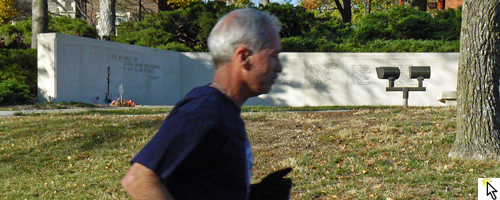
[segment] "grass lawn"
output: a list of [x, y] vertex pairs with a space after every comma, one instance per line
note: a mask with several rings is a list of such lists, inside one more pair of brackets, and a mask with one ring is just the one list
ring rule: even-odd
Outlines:
[[[477, 199], [477, 178], [499, 178], [500, 171], [497, 161], [480, 161], [452, 160], [446, 156], [455, 138], [455, 124], [456, 110], [452, 107], [417, 107], [406, 109], [398, 107], [370, 107], [344, 108], [340, 111], [312, 112], [321, 108], [287, 108], [245, 107], [242, 113], [253, 150], [255, 162], [252, 181], [256, 182], [265, 175], [279, 169], [290, 166], [295, 169], [288, 175], [294, 180], [291, 199]], [[154, 109], [144, 110], [136, 109], [133, 113], [105, 111], [97, 111], [78, 113], [24, 115], [15, 117], [0, 118], [0, 199], [128, 199], [127, 195], [120, 185], [120, 181], [128, 169], [130, 160], [153, 135], [170, 110]], [[307, 110], [298, 112], [290, 112], [286, 110]]]

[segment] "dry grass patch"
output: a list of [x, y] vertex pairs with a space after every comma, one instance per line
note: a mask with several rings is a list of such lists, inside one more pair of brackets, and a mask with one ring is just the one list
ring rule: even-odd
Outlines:
[[[449, 107], [417, 108], [408, 109], [394, 108], [371, 108], [343, 111], [313, 112], [287, 112], [283, 111], [243, 112], [254, 154], [254, 183], [270, 172], [289, 166], [295, 168], [289, 176], [294, 180], [291, 199], [419, 199], [477, 199], [477, 178], [496, 177], [500, 174], [496, 161], [471, 161], [451, 160], [446, 156], [455, 137], [455, 108]], [[120, 180], [128, 169], [130, 160], [149, 140], [161, 124], [166, 114], [150, 115], [119, 115], [102, 112], [93, 113], [32, 115], [16, 117], [0, 118], [0, 199], [127, 199], [127, 195], [120, 185]]]
[[418, 198], [429, 199], [477, 199], [477, 178], [482, 177], [495, 176], [499, 170], [495, 169], [495, 161], [476, 162], [452, 160], [446, 157], [455, 136], [455, 109], [451, 107], [434, 107], [432, 108], [416, 108], [404, 109], [400, 108], [366, 109], [346, 111], [290, 113], [285, 112], [271, 113], [247, 113], [242, 115], [247, 121], [247, 128], [254, 152], [255, 161], [254, 172], [255, 179], [280, 168], [291, 166], [295, 169], [290, 176], [295, 182], [291, 199], [413, 199]]

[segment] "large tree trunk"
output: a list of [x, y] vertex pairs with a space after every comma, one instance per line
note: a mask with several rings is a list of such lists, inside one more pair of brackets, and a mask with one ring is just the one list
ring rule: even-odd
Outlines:
[[269, 4], [271, 2], [268, 0], [261, 0], [261, 4], [264, 5], [264, 6]]
[[457, 130], [456, 139], [448, 156], [454, 158], [464, 158], [481, 159], [498, 157], [500, 150], [500, 132], [499, 134], [500, 123], [499, 100], [500, 96], [499, 87], [500, 57], [499, 53], [500, 43], [500, 34], [499, 30], [500, 16], [500, 1], [496, 0], [465, 0], [463, 6], [463, 14], [461, 34], [461, 40], [457, 90], [458, 95], [457, 102]]
[[110, 36], [115, 34], [115, 27], [116, 11], [115, 13], [116, 0], [100, 0], [100, 14], [98, 26], [98, 33], [101, 39], [108, 40], [107, 38]]
[[351, 4], [351, 0], [343, 0], [343, 4], [341, 4], [339, 0], [334, 0], [335, 3], [342, 17], [343, 22], [348, 23], [352, 23], [352, 17]]
[[37, 35], [40, 33], [44, 33], [48, 32], [48, 24], [49, 20], [48, 15], [48, 0], [33, 0], [32, 3], [32, 33], [31, 48], [36, 49], [37, 49]]

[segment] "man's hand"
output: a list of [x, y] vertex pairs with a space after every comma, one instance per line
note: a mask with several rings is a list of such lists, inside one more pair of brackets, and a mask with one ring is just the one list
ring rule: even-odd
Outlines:
[[293, 168], [286, 168], [275, 172], [269, 175], [262, 179], [260, 183], [251, 185], [250, 195], [249, 200], [288, 200], [290, 196], [290, 192], [292, 185], [292, 180], [288, 178], [284, 178]]

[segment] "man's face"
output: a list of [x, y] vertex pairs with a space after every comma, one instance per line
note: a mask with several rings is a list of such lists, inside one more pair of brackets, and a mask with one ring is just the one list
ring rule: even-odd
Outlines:
[[249, 73], [249, 78], [247, 81], [248, 86], [253, 97], [254, 96], [267, 93], [271, 90], [271, 86], [274, 84], [275, 80], [278, 76], [277, 72], [278, 73], [282, 72], [282, 67], [279, 60], [278, 55], [281, 51], [281, 47], [279, 34], [273, 29], [271, 29], [271, 43], [265, 45], [267, 46], [260, 51], [255, 53], [249, 57], [251, 65], [251, 69]]

